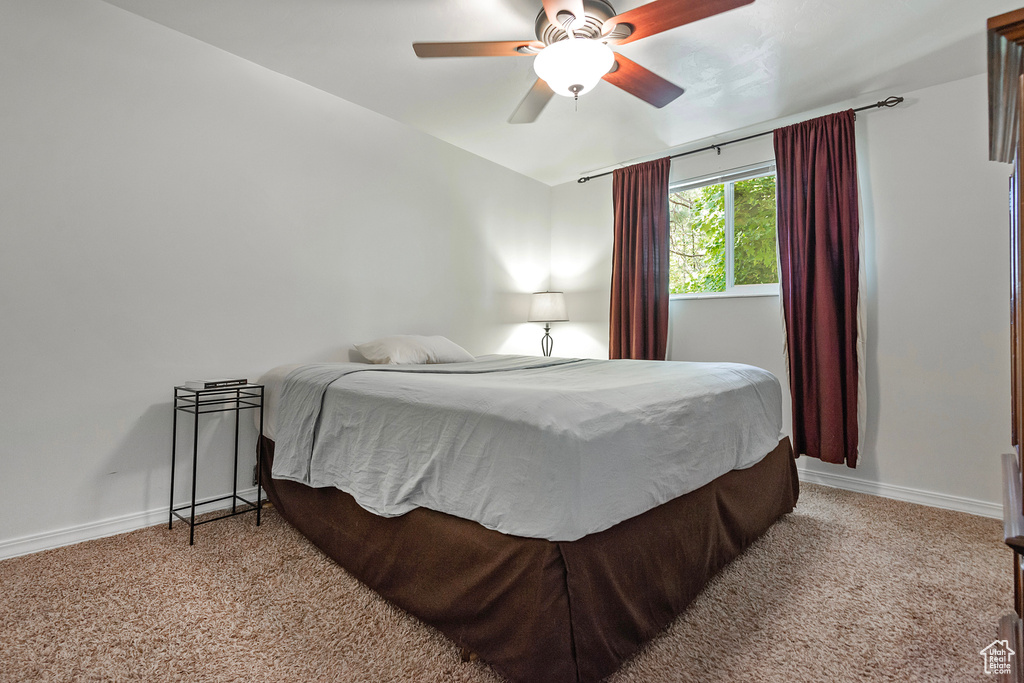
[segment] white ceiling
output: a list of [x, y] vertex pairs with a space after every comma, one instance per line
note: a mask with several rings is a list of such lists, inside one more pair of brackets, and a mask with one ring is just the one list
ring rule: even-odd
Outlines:
[[[576, 112], [571, 99], [555, 96], [534, 124], [512, 125], [506, 121], [535, 79], [531, 57], [416, 58], [412, 42], [507, 40], [532, 39], [539, 0], [167, 0], [105, 0], [117, 6], [404, 123], [509, 168], [552, 185], [638, 158], [655, 155], [707, 138], [873, 93], [897, 94], [986, 71], [985, 19], [1018, 7], [1023, 0], [764, 0], [618, 48], [624, 55], [686, 89], [684, 95], [660, 111], [605, 82], [580, 98]], [[619, 13], [646, 3], [641, 0], [612, 0]]]

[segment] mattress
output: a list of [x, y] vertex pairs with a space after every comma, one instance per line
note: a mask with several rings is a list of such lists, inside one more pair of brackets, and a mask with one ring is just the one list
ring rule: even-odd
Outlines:
[[311, 364], [275, 370], [264, 381], [268, 390], [268, 423], [277, 442], [273, 477], [317, 488], [332, 487], [348, 493], [363, 508], [381, 517], [395, 517], [422, 507], [469, 520], [508, 535], [569, 542], [606, 529], [707, 484], [727, 472], [752, 466], [779, 444], [781, 425], [781, 387], [772, 373], [743, 364], [535, 358], [518, 356], [485, 356], [473, 362], [437, 365], [387, 366], [350, 363]]

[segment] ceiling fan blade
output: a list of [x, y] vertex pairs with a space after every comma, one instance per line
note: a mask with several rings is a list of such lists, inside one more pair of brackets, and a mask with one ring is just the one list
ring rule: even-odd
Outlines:
[[[537, 54], [545, 45], [539, 41], [535, 40], [517, 41], [456, 42], [452, 43], [433, 42], [429, 43], [414, 43], [413, 47], [416, 55], [422, 58], [443, 57], [500, 56], [527, 56]], [[526, 48], [522, 52], [519, 48]]]
[[535, 121], [548, 102], [556, 93], [541, 79], [537, 79], [531, 88], [508, 120], [509, 123], [516, 124], [530, 123]]
[[605, 23], [603, 32], [607, 33], [617, 24], [630, 24], [633, 28], [632, 33], [626, 37], [617, 41], [617, 44], [624, 44], [680, 26], [700, 20], [753, 2], [755, 0], [656, 0], [611, 18]]
[[659, 76], [619, 54], [615, 54], [616, 67], [602, 78], [607, 81], [657, 108], [661, 108], [674, 100], [684, 93], [684, 89]]
[[543, 0], [543, 6], [546, 15], [551, 24], [557, 27], [564, 27], [564, 21], [558, 17], [559, 12], [568, 12], [572, 14], [576, 20], [581, 22], [585, 20], [585, 13], [583, 0]]

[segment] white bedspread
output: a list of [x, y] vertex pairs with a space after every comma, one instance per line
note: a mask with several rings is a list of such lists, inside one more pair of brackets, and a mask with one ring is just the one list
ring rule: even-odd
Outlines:
[[384, 366], [348, 363], [304, 365], [288, 371], [275, 402], [276, 446], [273, 476], [317, 487], [333, 486], [351, 494], [362, 507], [381, 516], [396, 516], [422, 506], [476, 521], [484, 526], [512, 535], [569, 541], [602, 530], [699, 487], [733, 469], [750, 467], [779, 444], [781, 425], [781, 388], [775, 376], [765, 370], [741, 364], [561, 359], [485, 355], [472, 363], [419, 366]]

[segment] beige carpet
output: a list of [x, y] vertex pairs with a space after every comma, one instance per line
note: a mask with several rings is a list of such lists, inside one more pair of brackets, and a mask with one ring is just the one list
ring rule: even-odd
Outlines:
[[[501, 681], [484, 663], [461, 663], [457, 648], [437, 632], [384, 602], [322, 555], [272, 511], [258, 530], [251, 514], [197, 528], [197, 545], [189, 549], [185, 526], [153, 528], [0, 562], [0, 681], [448, 681], [478, 683]], [[1001, 541], [1001, 525], [997, 521], [804, 484], [798, 508], [719, 575], [683, 616], [608, 680], [612, 683], [748, 681], [986, 681], [979, 651], [992, 641], [997, 617], [1012, 610], [1011, 554]]]

